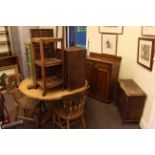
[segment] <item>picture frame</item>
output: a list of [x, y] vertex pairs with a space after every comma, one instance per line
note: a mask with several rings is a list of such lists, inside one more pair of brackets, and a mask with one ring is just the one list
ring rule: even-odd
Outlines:
[[155, 26], [142, 26], [142, 30], [141, 28], [142, 32], [142, 36], [153, 36], [151, 37], [155, 36]]
[[98, 29], [99, 33], [104, 34], [123, 34], [124, 28], [123, 26], [99, 26]]
[[155, 46], [154, 45], [155, 41], [154, 39], [146, 38], [139, 38], [138, 41], [138, 52], [137, 59], [137, 63], [149, 70], [152, 71], [153, 64], [154, 50]]
[[10, 66], [6, 66], [0, 67], [0, 76], [5, 73], [5, 74], [10, 75], [16, 74], [19, 73], [18, 68], [18, 66], [16, 65], [8, 65]]
[[[5, 74], [10, 77], [11, 76], [13, 76], [19, 74], [18, 67], [17, 65], [10, 65], [8, 66], [4, 66], [0, 67], [0, 77], [1, 79], [4, 74]], [[3, 91], [4, 92], [6, 88], [4, 88], [6, 87], [0, 84], [0, 91]]]
[[117, 35], [107, 34], [102, 34], [101, 37], [101, 53], [102, 53], [110, 55], [117, 55], [117, 48], [118, 36]]

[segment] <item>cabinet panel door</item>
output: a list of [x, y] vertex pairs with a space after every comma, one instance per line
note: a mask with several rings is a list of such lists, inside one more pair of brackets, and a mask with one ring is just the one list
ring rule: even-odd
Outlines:
[[87, 63], [86, 68], [86, 78], [90, 87], [89, 92], [92, 93], [93, 93], [94, 88], [93, 90], [94, 87], [93, 85], [94, 77], [94, 66]]
[[97, 67], [95, 65], [95, 78], [94, 82], [95, 88], [95, 95], [99, 98], [108, 99], [109, 89], [109, 74], [108, 70], [104, 69], [105, 68]]
[[83, 87], [85, 84], [86, 74], [85, 76], [86, 72], [86, 51], [84, 50], [78, 51], [78, 48], [75, 48], [75, 49], [71, 51], [71, 49], [69, 52], [65, 51], [66, 58], [65, 62], [67, 62], [66, 67], [66, 72], [68, 81], [67, 88], [70, 90], [72, 90]]

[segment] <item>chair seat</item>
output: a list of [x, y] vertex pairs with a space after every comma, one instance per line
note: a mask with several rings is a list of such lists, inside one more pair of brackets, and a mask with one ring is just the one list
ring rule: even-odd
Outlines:
[[69, 129], [71, 125], [71, 122], [75, 120], [79, 120], [82, 124], [84, 129], [86, 126], [84, 116], [84, 106], [87, 94], [87, 90], [89, 87], [88, 85], [85, 89], [80, 92], [77, 92], [70, 95], [64, 96], [62, 97], [61, 101], [54, 105], [55, 107], [54, 106], [53, 123], [53, 128], [56, 125], [63, 129], [65, 128]]
[[55, 113], [65, 120], [71, 120], [81, 117], [83, 114], [83, 110], [81, 111], [75, 111], [77, 112], [73, 111], [68, 113], [64, 113], [66, 112], [60, 107], [55, 107], [54, 110]]

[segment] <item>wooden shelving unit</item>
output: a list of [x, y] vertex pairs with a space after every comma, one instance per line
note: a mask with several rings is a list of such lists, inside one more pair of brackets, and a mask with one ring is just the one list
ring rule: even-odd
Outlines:
[[[63, 82], [60, 78], [59, 78], [56, 76], [50, 76], [52, 77], [47, 77], [45, 78], [46, 82], [45, 80], [46, 86], [46, 88], [53, 88], [58, 86], [64, 83]], [[37, 84], [42, 87], [44, 86], [43, 80], [41, 79], [37, 81]]]
[[[55, 66], [60, 65], [62, 65], [62, 60], [55, 58], [45, 58], [45, 67]], [[42, 66], [41, 60], [35, 60], [34, 63], [35, 65]]]
[[[62, 85], [63, 83], [64, 75], [63, 77], [64, 59], [64, 42], [63, 38], [45, 37], [36, 37], [31, 39], [32, 49], [32, 56], [34, 67], [34, 81], [35, 85], [40, 86], [43, 90], [42, 96], [46, 95], [46, 92], [48, 88], [53, 88]], [[57, 43], [60, 43], [61, 45], [61, 49], [57, 49]]]
[[8, 27], [6, 26], [0, 26], [0, 56], [11, 56], [10, 39], [9, 41], [9, 38]]

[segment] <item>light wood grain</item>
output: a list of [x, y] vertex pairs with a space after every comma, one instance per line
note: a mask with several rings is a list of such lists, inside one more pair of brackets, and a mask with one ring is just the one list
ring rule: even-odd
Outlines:
[[41, 88], [33, 89], [28, 89], [27, 86], [33, 84], [33, 81], [30, 79], [26, 79], [22, 81], [19, 86], [19, 89], [21, 92], [29, 97], [40, 100], [49, 101], [59, 100], [64, 96], [73, 94], [77, 92], [80, 92], [86, 89], [87, 85], [87, 80], [85, 86], [81, 88], [73, 90], [74, 91], [64, 90], [65, 89], [58, 87], [60, 88], [48, 89], [47, 92], [46, 96], [42, 96], [42, 90]]

